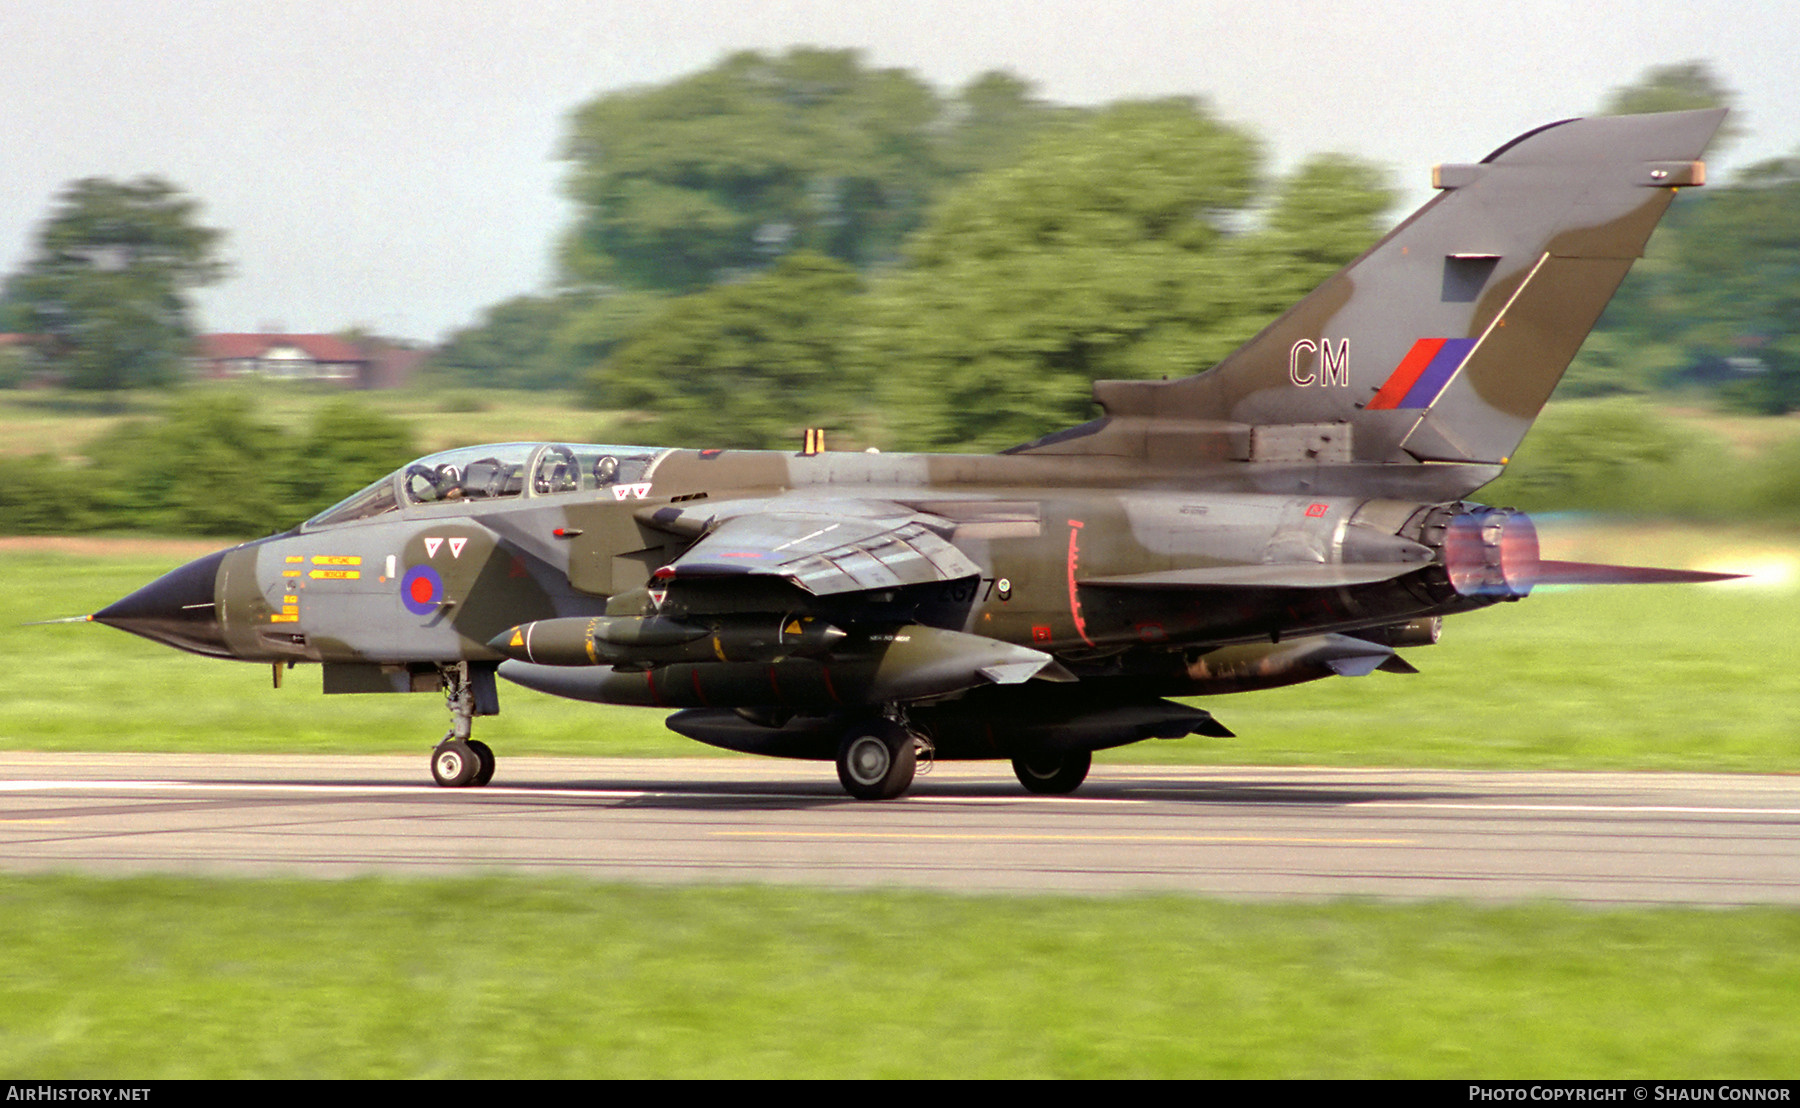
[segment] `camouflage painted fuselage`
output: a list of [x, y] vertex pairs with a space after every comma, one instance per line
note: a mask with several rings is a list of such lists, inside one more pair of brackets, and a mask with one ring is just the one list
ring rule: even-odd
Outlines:
[[[345, 668], [327, 681], [346, 680], [355, 666], [431, 674], [439, 663], [502, 661], [491, 640], [530, 621], [603, 615], [814, 617], [880, 634], [911, 623], [976, 635], [1051, 653], [1079, 673], [1135, 678], [1166, 695], [1251, 687], [1256, 674], [1191, 665], [1209, 648], [1400, 624], [1505, 598], [1458, 595], [1422, 532], [1429, 504], [1305, 491], [1327, 481], [1307, 466], [1220, 466], [1220, 476], [1248, 486], [1288, 485], [1292, 492], [1206, 491], [1193, 474], [1136, 475], [1139, 488], [1107, 487], [1123, 467], [1064, 457], [666, 451], [625, 499], [606, 487], [498, 500], [421, 504], [370, 519], [300, 531], [233, 549], [219, 565], [217, 601], [222, 637], [231, 655], [245, 660], [319, 662]], [[837, 511], [848, 497], [919, 520], [963, 555], [974, 572], [930, 582], [820, 596], [780, 580], [715, 579], [672, 583], [658, 604], [650, 599], [654, 571], [674, 561], [715, 512], [742, 501], [778, 501], [786, 514]], [[628, 672], [608, 699], [686, 707], [809, 703], [801, 690], [830, 683], [831, 662], [793, 657], [791, 693], [766, 663], [709, 660]], [[1412, 562], [1415, 572], [1361, 581], [1358, 568]], [[1320, 666], [1277, 671], [1287, 680], [1332, 673]], [[834, 652], [859, 663], [864, 653], [854, 641]], [[1321, 586], [1329, 567], [1340, 567], [1342, 582]], [[855, 682], [838, 681], [845, 699], [856, 700]]]

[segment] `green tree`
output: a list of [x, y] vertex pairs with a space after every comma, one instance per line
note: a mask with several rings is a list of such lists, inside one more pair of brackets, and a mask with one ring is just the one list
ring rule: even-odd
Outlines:
[[553, 337], [570, 313], [572, 302], [562, 298], [529, 295], [515, 297], [487, 308], [479, 322], [454, 333], [428, 359], [425, 370], [438, 384], [453, 387], [512, 388], [542, 388], [568, 383], [554, 362]]
[[1667, 380], [1686, 366], [1690, 354], [1678, 342], [1650, 341], [1641, 333], [1633, 334], [1621, 329], [1596, 329], [1587, 339], [1557, 387], [1556, 396], [1563, 399], [1649, 394], [1663, 388]]
[[664, 298], [759, 272], [790, 251], [809, 249], [864, 268], [894, 261], [902, 238], [917, 227], [933, 198], [957, 177], [1011, 163], [1037, 135], [1085, 114], [1039, 100], [1028, 83], [1003, 71], [984, 73], [951, 97], [942, 97], [909, 72], [867, 68], [856, 52], [800, 48], [775, 57], [747, 51], [668, 85], [600, 96], [574, 113], [566, 154], [572, 170], [567, 188], [579, 211], [561, 246], [560, 290], [553, 295], [519, 296], [490, 308], [479, 322], [456, 333], [431, 361], [440, 382], [460, 387], [563, 388], [589, 376], [662, 307]]
[[70, 534], [90, 531], [101, 525], [102, 518], [93, 505], [89, 490], [89, 473], [53, 454], [42, 453], [27, 457], [0, 457], [0, 534]]
[[1687, 330], [1695, 341], [1720, 350], [1744, 334], [1771, 336], [1788, 334], [1800, 318], [1800, 155], [1762, 162], [1741, 172], [1734, 186], [1700, 195], [1679, 231], [1675, 262], [1667, 282], [1692, 319]]
[[126, 421], [89, 446], [88, 491], [96, 510], [112, 518], [128, 518], [135, 527], [163, 532], [239, 537], [276, 532], [295, 522], [295, 512], [285, 493], [294, 458], [290, 437], [279, 428], [256, 420], [248, 397], [241, 394], [210, 392], [179, 393], [160, 419]]
[[1794, 333], [1794, 321], [1800, 318], [1800, 154], [1759, 163], [1740, 172], [1734, 182], [1683, 195], [1570, 370], [1571, 394], [1591, 394], [1610, 368], [1609, 380], [1666, 386], [1694, 367], [1736, 360], [1759, 371], [1722, 387], [1722, 397], [1734, 406], [1777, 415], [1800, 407], [1800, 337]]
[[1394, 197], [1381, 171], [1370, 164], [1342, 154], [1322, 154], [1309, 159], [1276, 185], [1276, 194], [1261, 231], [1241, 238], [1232, 246], [1248, 265], [1253, 262], [1273, 268], [1258, 282], [1266, 300], [1255, 309], [1259, 315], [1284, 310], [1370, 246]]
[[644, 412], [650, 417], [635, 439], [742, 448], [769, 448], [798, 443], [805, 426], [845, 427], [867, 395], [867, 386], [847, 370], [843, 349], [862, 280], [843, 262], [802, 250], [787, 256], [766, 273], [674, 300], [618, 350], [594, 380], [597, 401], [607, 406]]
[[308, 517], [353, 493], [417, 455], [414, 434], [405, 423], [347, 396], [332, 399], [315, 410], [305, 435], [291, 446], [295, 460], [283, 470], [280, 507], [289, 523]]
[[548, 358], [558, 371], [556, 383], [559, 387], [582, 387], [591, 401], [593, 392], [591, 382], [613, 353], [659, 315], [670, 299], [666, 294], [641, 290], [612, 290], [602, 295], [581, 301], [572, 307], [552, 337]]
[[[1695, 352], [1683, 334], [1692, 319], [1693, 306], [1676, 286], [1681, 278], [1681, 243], [1687, 234], [1683, 228], [1707, 194], [1720, 191], [1717, 184], [1681, 199], [1653, 237], [1643, 258], [1636, 264], [1567, 371], [1556, 395], [1567, 398], [1646, 392], [1664, 387], [1675, 374], [1705, 355]], [[1706, 61], [1694, 60], [1649, 68], [1632, 83], [1612, 89], [1600, 107], [1599, 114], [1624, 115], [1733, 106], [1734, 94], [1722, 84]], [[1714, 139], [1712, 151], [1723, 149], [1743, 133], [1743, 127], [1729, 119]]]
[[0, 389], [17, 389], [25, 380], [33, 365], [33, 352], [26, 343], [0, 342]]
[[1047, 128], [1070, 124], [1091, 113], [1078, 109], [1052, 105], [1038, 98], [1029, 82], [1004, 71], [990, 71], [974, 79], [947, 105], [946, 118], [937, 143], [938, 159], [952, 178], [1014, 164]]
[[1112, 105], [1070, 126], [1048, 131], [1017, 164], [978, 176], [946, 198], [907, 246], [905, 267], [877, 283], [859, 339], [858, 357], [887, 385], [887, 442], [911, 448], [992, 448], [1010, 445], [1088, 417], [1090, 382], [1096, 378], [1174, 376], [1205, 370], [1373, 240], [1388, 199], [1374, 170], [1344, 157], [1316, 159], [1280, 186], [1259, 228], [1249, 232], [1259, 197], [1258, 152], [1252, 137], [1219, 121], [1197, 100], [1174, 99]]
[[573, 284], [614, 283], [679, 292], [696, 290], [734, 272], [757, 269], [791, 249], [812, 249], [858, 265], [886, 258], [918, 221], [940, 171], [933, 152], [934, 130], [942, 111], [936, 92], [906, 70], [868, 70], [855, 51], [797, 48], [775, 58], [754, 52], [736, 53], [704, 72], [659, 87], [604, 95], [576, 110], [565, 156], [573, 166], [567, 189], [580, 213], [562, 248], [565, 278]]
[[146, 177], [125, 184], [93, 177], [75, 182], [60, 195], [57, 206], [41, 229], [34, 255], [9, 286], [9, 297], [22, 307], [29, 329], [50, 337], [50, 368], [61, 373], [70, 387], [109, 390], [167, 383], [177, 377], [193, 334], [188, 292], [221, 279], [225, 266], [214, 256], [221, 232], [195, 223], [198, 204], [162, 179]]
[[121, 423], [87, 445], [85, 466], [48, 455], [0, 460], [0, 524], [12, 533], [76, 533], [95, 530], [130, 530], [243, 538], [285, 529], [391, 471], [418, 452], [408, 426], [345, 396], [318, 407], [305, 433], [298, 436], [255, 418], [249, 397], [239, 392], [181, 391], [160, 416]]
[[1638, 399], [1621, 397], [1550, 406], [1531, 430], [1504, 475], [1480, 490], [1482, 502], [1511, 505], [1537, 512], [1598, 511], [1711, 518], [1732, 516], [1742, 506], [1740, 470], [1726, 444], [1677, 422]]
[[557, 296], [521, 295], [488, 308], [477, 324], [457, 331], [430, 356], [425, 369], [438, 386], [457, 388], [555, 389], [580, 387], [596, 366], [659, 310], [666, 297], [656, 292], [613, 289], [594, 294], [568, 293]]

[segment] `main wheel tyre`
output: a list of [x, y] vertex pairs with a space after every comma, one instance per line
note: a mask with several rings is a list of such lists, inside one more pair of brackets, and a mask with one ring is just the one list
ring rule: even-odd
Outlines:
[[473, 783], [480, 771], [480, 760], [469, 744], [459, 740], [453, 740], [438, 746], [433, 752], [431, 766], [433, 777], [440, 786], [451, 787], [462, 787]]
[[496, 758], [490, 747], [481, 741], [470, 739], [467, 745], [478, 760], [477, 772], [469, 784], [476, 787], [485, 786], [492, 780], [496, 767]]
[[913, 735], [897, 723], [884, 719], [853, 726], [841, 740], [836, 759], [839, 778], [845, 790], [858, 799], [878, 800], [895, 798], [905, 792], [913, 780], [916, 767], [916, 750]]
[[1026, 789], [1034, 793], [1056, 795], [1071, 793], [1082, 784], [1091, 766], [1091, 752], [1079, 751], [1056, 754], [1040, 754], [1025, 758], [1014, 758], [1012, 763], [1016, 776]]

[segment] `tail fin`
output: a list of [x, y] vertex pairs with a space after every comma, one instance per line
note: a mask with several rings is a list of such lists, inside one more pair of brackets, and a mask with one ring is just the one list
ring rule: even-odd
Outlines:
[[1108, 418], [1019, 449], [1023, 452], [1158, 454], [1156, 443], [1211, 443], [1199, 451], [1219, 458], [1220, 443], [1248, 461], [1335, 463], [1471, 462], [1469, 492], [1507, 462], [1680, 187], [1703, 184], [1702, 152], [1724, 117], [1723, 109], [1563, 121], [1534, 130], [1504, 145], [1478, 164], [1437, 166], [1433, 183], [1442, 193], [1216, 367], [1195, 376], [1167, 382], [1099, 381], [1093, 389]]

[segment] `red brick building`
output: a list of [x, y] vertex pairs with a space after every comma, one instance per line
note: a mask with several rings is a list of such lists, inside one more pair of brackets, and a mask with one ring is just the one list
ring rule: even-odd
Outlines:
[[354, 342], [333, 334], [305, 334], [216, 333], [199, 336], [196, 343], [195, 370], [198, 376], [217, 378], [251, 376], [298, 381], [324, 381], [355, 389], [396, 388], [406, 383], [427, 352], [378, 339]]

